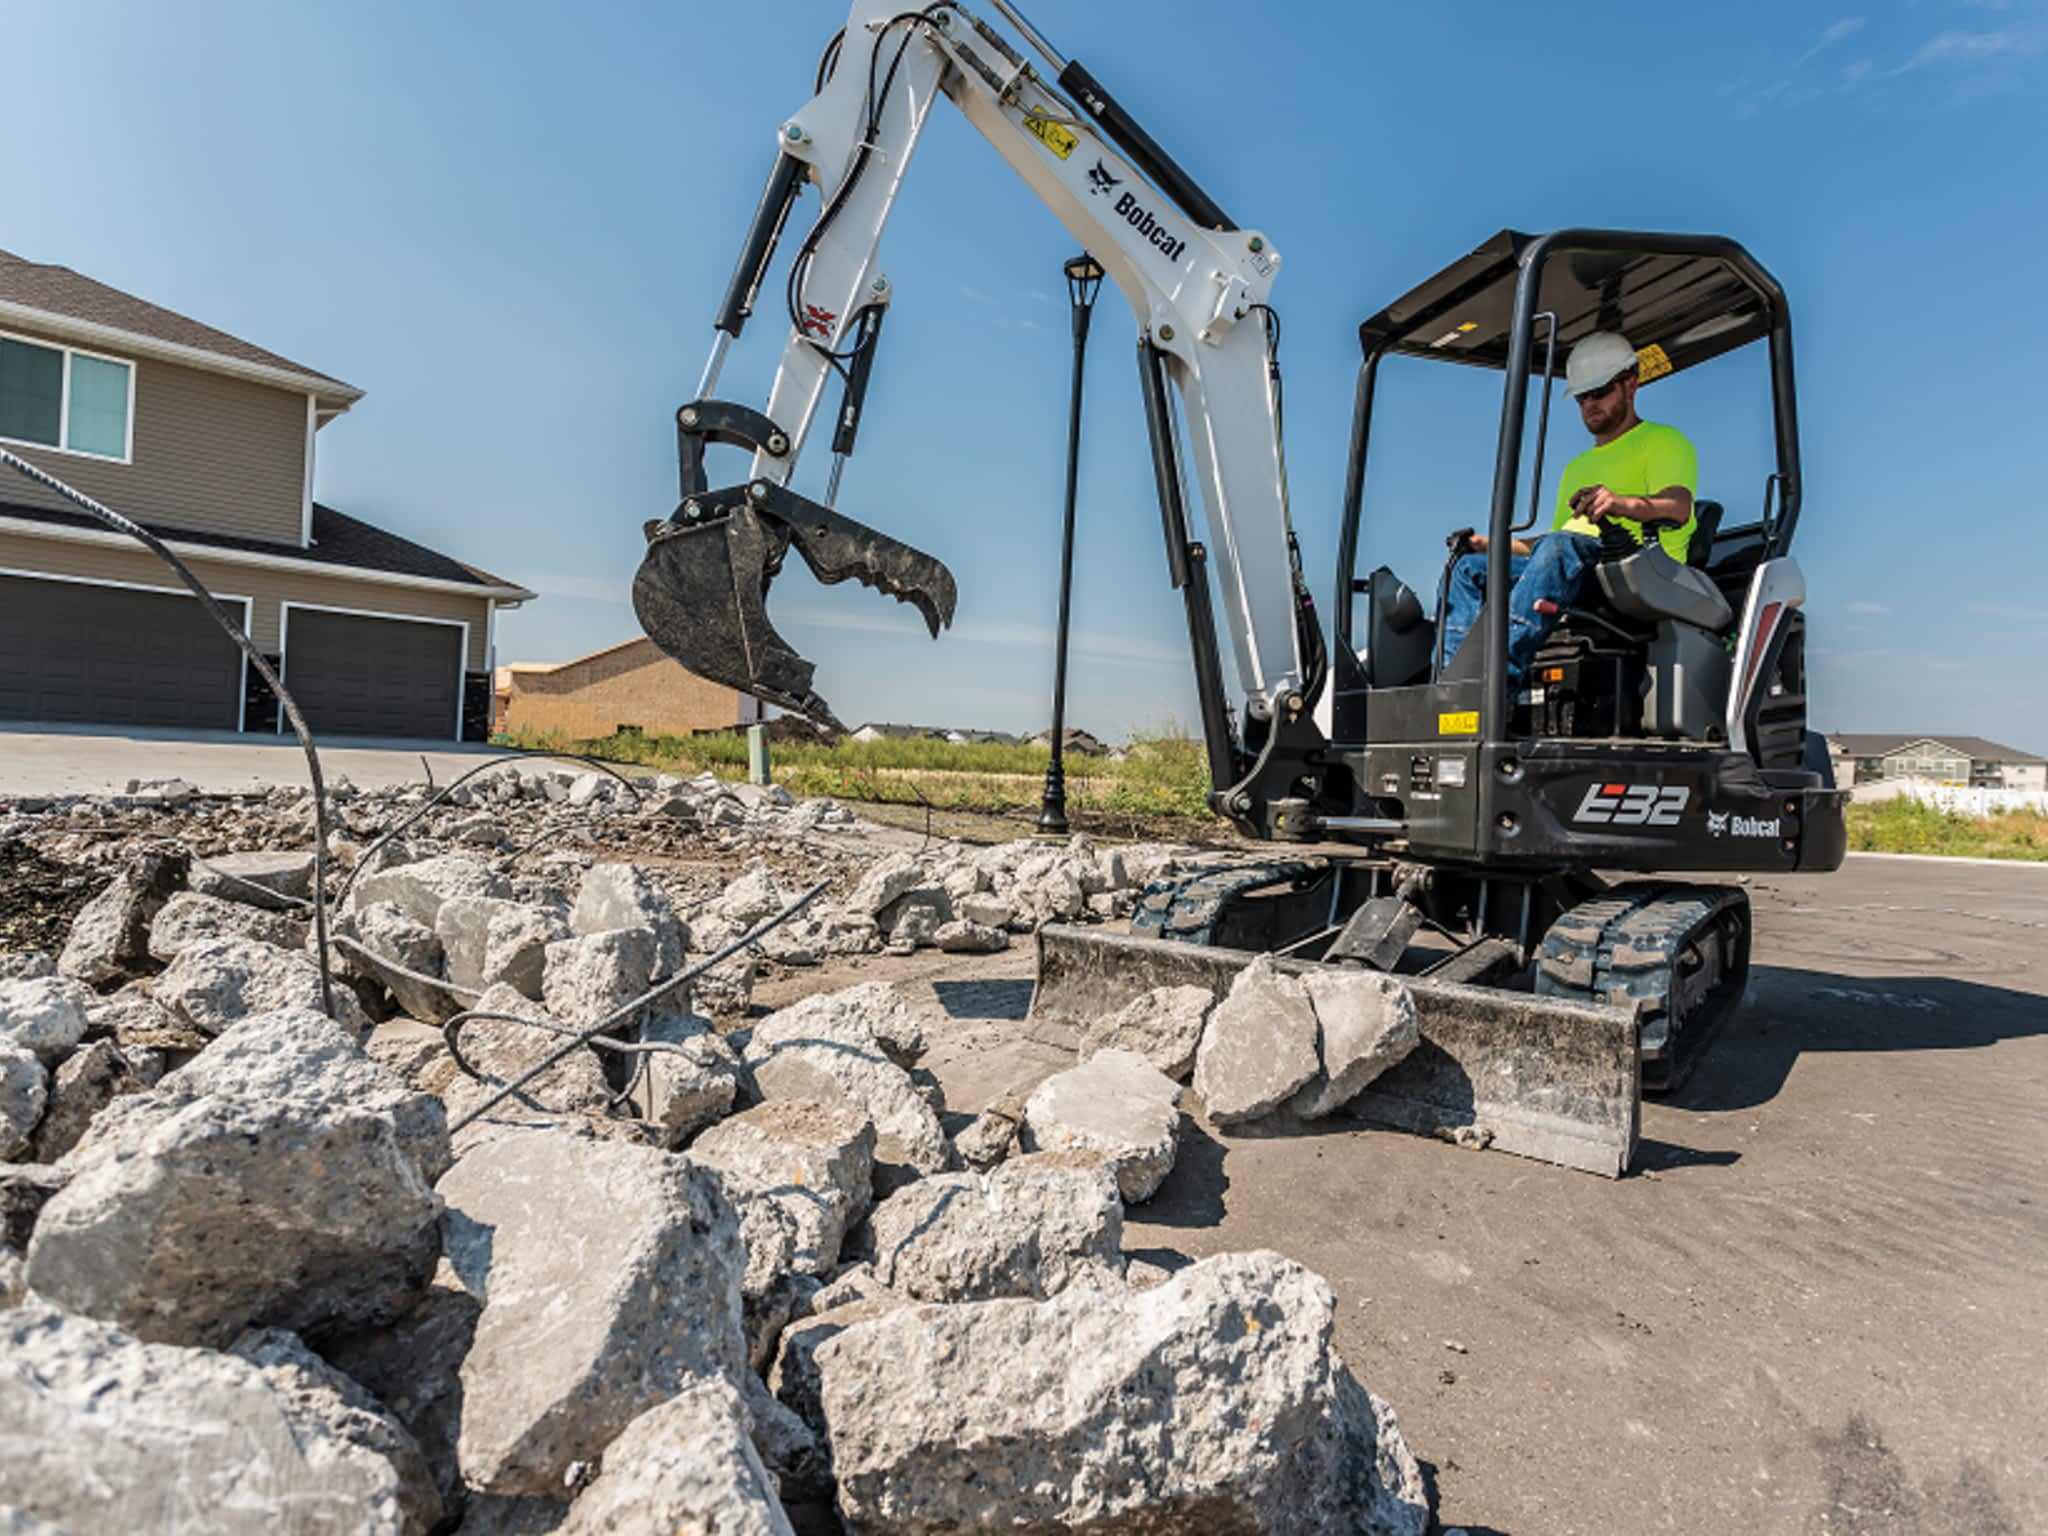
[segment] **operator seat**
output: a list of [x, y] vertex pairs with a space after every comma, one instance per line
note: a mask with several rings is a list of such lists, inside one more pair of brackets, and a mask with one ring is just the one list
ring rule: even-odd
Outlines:
[[1642, 705], [1642, 731], [1649, 736], [1701, 740], [1723, 728], [1733, 660], [1725, 637], [1735, 618], [1731, 605], [1704, 569], [1724, 509], [1717, 502], [1703, 501], [1696, 504], [1694, 531], [1684, 564], [1672, 558], [1655, 537], [1622, 558], [1603, 561], [1593, 569], [1593, 585], [1599, 600], [1566, 611], [1566, 624], [1575, 617], [1613, 630], [1615, 626], [1598, 611], [1601, 606], [1648, 631], [1644, 648], [1645, 690]]

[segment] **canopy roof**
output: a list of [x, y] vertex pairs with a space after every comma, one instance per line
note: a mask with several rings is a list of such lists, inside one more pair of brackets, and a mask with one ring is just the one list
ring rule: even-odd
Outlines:
[[[1769, 335], [1773, 306], [1783, 295], [1767, 272], [1738, 243], [1722, 237], [1587, 230], [1548, 236], [1536, 311], [1557, 314], [1557, 372], [1561, 375], [1569, 346], [1593, 330], [1619, 330], [1639, 350], [1646, 380], [1692, 366]], [[1505, 229], [1360, 325], [1364, 349], [1501, 369], [1506, 367], [1518, 278], [1537, 236]], [[1532, 372], [1542, 371], [1549, 326], [1539, 321], [1530, 355]]]

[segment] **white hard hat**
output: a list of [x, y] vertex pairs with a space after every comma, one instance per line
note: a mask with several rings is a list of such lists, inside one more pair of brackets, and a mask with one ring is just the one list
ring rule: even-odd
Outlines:
[[1596, 331], [1581, 339], [1569, 354], [1566, 370], [1567, 394], [1574, 398], [1606, 385], [1619, 376], [1638, 368], [1637, 351], [1623, 335], [1610, 331]]

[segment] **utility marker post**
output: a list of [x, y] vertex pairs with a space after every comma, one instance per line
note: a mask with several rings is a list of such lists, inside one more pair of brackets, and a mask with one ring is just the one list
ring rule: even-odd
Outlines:
[[749, 782], [758, 785], [768, 785], [771, 781], [769, 750], [764, 724], [753, 724], [747, 731], [749, 771]]

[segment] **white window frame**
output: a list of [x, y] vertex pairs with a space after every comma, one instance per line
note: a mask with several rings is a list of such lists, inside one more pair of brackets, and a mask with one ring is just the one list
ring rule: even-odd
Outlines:
[[[141, 583], [58, 573], [45, 570], [0, 567], [0, 576], [59, 582], [179, 596], [196, 603], [197, 599], [188, 587]], [[236, 706], [237, 716], [236, 733], [246, 731], [249, 664], [247, 652], [236, 646], [240, 668]], [[243, 635], [253, 643], [253, 599], [248, 596], [214, 593], [215, 601], [223, 604], [240, 603], [243, 608], [242, 625]]]
[[[288, 639], [290, 613], [293, 609], [421, 624], [435, 624], [457, 628], [460, 632], [455, 689], [455, 714], [452, 739], [460, 745], [469, 650], [470, 623], [465, 620], [452, 620], [417, 614], [396, 613], [281, 599], [279, 613], [279, 679], [286, 691], [290, 691], [289, 668], [291, 654]], [[281, 699], [277, 707], [277, 732], [282, 733], [285, 726]]]
[[[8, 340], [59, 352], [63, 360], [60, 389], [59, 443], [51, 444], [1, 437], [0, 443], [59, 453], [94, 461], [127, 465], [133, 463], [136, 385], [138, 366], [133, 359], [18, 332], [0, 330], [0, 340]], [[71, 359], [75, 355], [124, 366], [127, 370], [127, 394], [123, 453], [118, 457], [66, 447], [69, 427], [71, 383]]]

